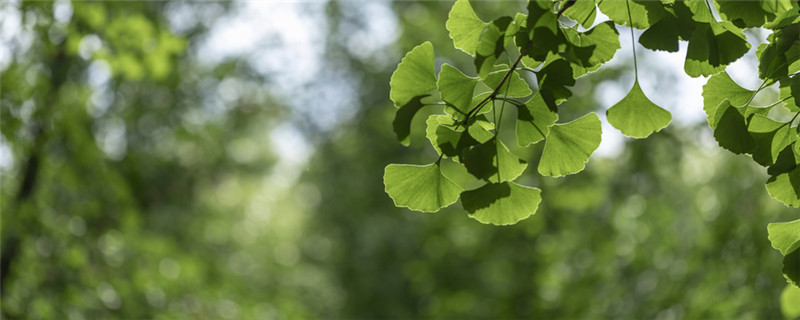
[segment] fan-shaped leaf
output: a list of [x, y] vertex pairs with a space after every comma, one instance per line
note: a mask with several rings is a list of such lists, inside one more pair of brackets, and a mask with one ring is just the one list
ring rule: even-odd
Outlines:
[[475, 13], [468, 0], [457, 0], [454, 4], [449, 13], [446, 24], [446, 28], [449, 32], [450, 37], [453, 41], [455, 47], [473, 56], [478, 45], [481, 33], [488, 24], [480, 19]]
[[557, 124], [552, 127], [549, 134], [546, 139], [544, 148], [539, 165], [538, 169], [541, 174], [556, 177], [576, 173], [582, 171], [591, 154], [596, 150], [600, 143], [602, 130], [599, 118], [595, 113], [590, 113], [580, 118], [566, 124]]
[[648, 99], [640, 87], [636, 80], [628, 95], [619, 102], [607, 110], [607, 121], [627, 136], [638, 138], [644, 138], [655, 132], [659, 131], [668, 125], [672, 118], [671, 114]]
[[537, 93], [524, 105], [518, 107], [518, 116], [516, 126], [516, 133], [518, 145], [525, 146], [535, 143], [545, 138], [550, 133], [550, 128], [558, 118], [558, 114], [550, 110], [547, 106], [541, 95]]
[[386, 192], [394, 201], [396, 207], [406, 207], [412, 210], [426, 212], [435, 212], [456, 202], [463, 189], [442, 174], [438, 162], [423, 166], [390, 164], [385, 168], [384, 181]]
[[489, 183], [477, 189], [463, 192], [461, 196], [461, 201], [464, 208], [472, 217], [482, 223], [498, 225], [509, 225], [514, 224], [526, 218], [535, 213], [541, 200], [541, 189], [529, 187], [506, 181], [499, 183]]

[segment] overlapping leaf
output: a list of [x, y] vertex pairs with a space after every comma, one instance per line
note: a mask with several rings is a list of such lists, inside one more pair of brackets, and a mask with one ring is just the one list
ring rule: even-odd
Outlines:
[[698, 23], [689, 41], [684, 67], [685, 72], [692, 77], [707, 76], [714, 74], [725, 69], [727, 65], [735, 61], [746, 53], [751, 47], [741, 29], [726, 21], [721, 22]]
[[506, 146], [500, 140], [495, 137], [465, 152], [463, 162], [469, 173], [480, 179], [492, 182], [498, 182], [514, 180], [527, 168], [527, 163], [510, 152]]
[[444, 64], [441, 69], [437, 85], [440, 92], [442, 100], [450, 106], [464, 114], [468, 113], [472, 105], [473, 91], [479, 79], [467, 76], [457, 69], [448, 64]]
[[393, 123], [393, 127], [398, 139], [402, 144], [407, 145], [411, 122], [414, 115], [425, 105], [420, 101], [426, 97], [428, 92], [436, 88], [436, 77], [434, 67], [434, 56], [433, 47], [430, 42], [426, 42], [410, 50], [401, 61], [390, 80], [390, 98], [398, 109]]
[[771, 243], [774, 248], [779, 250], [784, 256], [784, 265], [783, 272], [788, 281], [795, 286], [800, 287], [800, 220], [780, 223], [772, 223], [768, 225], [768, 236]]
[[523, 105], [518, 106], [516, 129], [517, 143], [521, 146], [526, 146], [540, 141], [546, 137], [549, 133], [550, 129], [558, 118], [558, 114], [548, 108], [545, 101], [538, 92], [528, 102]]

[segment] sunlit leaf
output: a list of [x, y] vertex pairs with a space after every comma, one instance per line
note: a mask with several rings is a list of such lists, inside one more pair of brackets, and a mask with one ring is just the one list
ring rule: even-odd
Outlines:
[[[498, 91], [499, 94], [509, 97], [524, 97], [529, 96], [532, 92], [526, 81], [519, 75], [517, 71], [513, 71], [506, 80]], [[509, 70], [509, 66], [504, 64], [494, 66], [494, 70], [486, 76], [484, 83], [491, 88], [497, 88], [503, 78]]]
[[599, 117], [594, 113], [590, 113], [580, 118], [568, 123], [554, 125], [546, 139], [544, 148], [539, 165], [538, 170], [541, 174], [556, 177], [576, 173], [582, 171], [591, 154], [596, 150], [600, 143], [602, 130]]
[[644, 138], [655, 132], [659, 131], [668, 125], [672, 118], [671, 114], [648, 99], [640, 87], [637, 80], [633, 86], [629, 93], [619, 102], [607, 110], [607, 121], [627, 136], [638, 138]]
[[423, 95], [436, 88], [436, 77], [434, 67], [434, 53], [432, 44], [428, 41], [410, 50], [401, 61], [390, 80], [390, 97], [397, 108], [403, 106], [416, 97]]
[[541, 189], [519, 185], [513, 182], [508, 181], [499, 183], [489, 183], [477, 189], [463, 192], [461, 196], [461, 201], [464, 208], [472, 217], [482, 223], [498, 225], [510, 225], [527, 218], [536, 212], [541, 201]]
[[465, 114], [469, 112], [473, 95], [473, 91], [479, 79], [467, 76], [459, 70], [447, 64], [443, 64], [439, 76], [437, 84], [442, 100], [451, 106]]
[[527, 167], [527, 163], [510, 152], [506, 146], [496, 138], [493, 139], [474, 147], [464, 153], [463, 162], [469, 173], [480, 179], [492, 182], [499, 182], [513, 180], [523, 173]]
[[390, 164], [385, 168], [384, 181], [386, 192], [394, 201], [396, 207], [406, 207], [412, 210], [424, 212], [435, 212], [456, 202], [463, 189], [442, 174], [438, 162], [423, 166]]
[[536, 93], [525, 105], [518, 106], [518, 116], [516, 126], [517, 143], [521, 146], [526, 146], [537, 142], [545, 138], [550, 133], [550, 128], [558, 118], [558, 114], [549, 109], [540, 94]]
[[449, 13], [446, 24], [446, 28], [449, 32], [450, 37], [453, 41], [455, 47], [469, 54], [474, 56], [476, 48], [478, 45], [481, 33], [488, 23], [482, 21], [475, 13], [468, 0], [458, 0], [453, 5]]

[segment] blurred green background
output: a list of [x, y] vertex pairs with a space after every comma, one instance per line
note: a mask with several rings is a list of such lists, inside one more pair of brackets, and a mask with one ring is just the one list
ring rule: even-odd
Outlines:
[[[389, 77], [404, 53], [424, 40], [434, 42], [438, 63], [468, 65], [467, 56], [453, 48], [444, 25], [451, 2], [161, 2], [2, 1], [0, 21], [0, 156], [2, 228], [2, 319], [307, 319], [355, 318], [770, 319], [783, 318], [779, 297], [787, 282], [781, 277], [781, 255], [767, 242], [766, 223], [794, 219], [798, 213], [771, 199], [764, 188], [766, 172], [744, 156], [735, 156], [716, 146], [698, 103], [701, 82], [676, 78], [682, 73], [640, 47], [641, 85], [677, 117], [674, 124], [646, 140], [622, 139], [607, 126], [604, 145], [583, 173], [559, 179], [544, 178], [527, 171], [522, 182], [542, 188], [544, 200], [535, 216], [510, 227], [487, 226], [469, 218], [458, 204], [436, 214], [422, 214], [394, 207], [382, 184], [383, 168], [390, 163], [428, 163], [437, 157], [422, 135], [423, 114], [416, 117], [410, 149], [397, 144], [390, 126], [394, 110], [388, 98]], [[623, 95], [632, 82], [629, 42], [622, 36], [623, 48], [606, 68], [577, 82], [574, 98], [561, 107], [561, 119], [568, 120], [590, 111], [601, 113]], [[475, 10], [486, 19], [523, 10], [525, 2], [474, 2]], [[513, 150], [535, 163], [539, 148]], [[766, 35], [756, 30], [750, 34], [755, 42]]]

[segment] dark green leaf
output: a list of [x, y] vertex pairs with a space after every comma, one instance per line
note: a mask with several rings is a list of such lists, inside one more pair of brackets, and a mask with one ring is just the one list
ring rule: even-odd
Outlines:
[[689, 41], [684, 68], [686, 73], [692, 77], [707, 76], [718, 72], [724, 70], [726, 66], [739, 58], [749, 50], [750, 46], [745, 37], [741, 29], [728, 22], [724, 22], [698, 23]]
[[405, 146], [409, 146], [409, 139], [411, 123], [415, 114], [423, 107], [426, 106], [420, 101], [424, 98], [428, 96], [426, 95], [415, 97], [397, 110], [393, 122], [393, 128], [398, 140]]
[[481, 36], [478, 46], [476, 48], [476, 56], [474, 62], [480, 78], [485, 78], [493, 69], [495, 62], [503, 52], [505, 47], [506, 30], [513, 19], [507, 16], [496, 19], [489, 24]]

